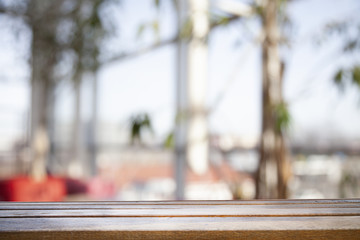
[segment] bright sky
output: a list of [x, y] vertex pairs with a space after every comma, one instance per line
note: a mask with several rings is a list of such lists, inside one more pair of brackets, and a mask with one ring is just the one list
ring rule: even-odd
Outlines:
[[[289, 13], [294, 25], [295, 40], [291, 48], [285, 50], [283, 54], [287, 62], [284, 91], [285, 97], [290, 103], [290, 111], [293, 119], [291, 133], [296, 136], [313, 133], [323, 136], [336, 135], [360, 139], [360, 93], [353, 90], [341, 96], [331, 82], [331, 77], [338, 67], [340, 62], [347, 63], [360, 58], [355, 59], [334, 57], [334, 52], [339, 43], [334, 41], [320, 48], [316, 48], [311, 37], [320, 32], [322, 26], [329, 21], [351, 17], [355, 18], [360, 9], [360, 3], [356, 0], [297, 0], [289, 6]], [[236, 24], [216, 31], [211, 36], [209, 48], [209, 74], [207, 102], [210, 109], [223, 88], [230, 82], [224, 97], [209, 118], [209, 126], [211, 133], [234, 134], [245, 137], [257, 137], [260, 131], [260, 83], [261, 71], [259, 46], [244, 39], [243, 25]], [[112, 64], [103, 68], [99, 74], [99, 114], [101, 121], [113, 124], [124, 124], [133, 113], [150, 112], [157, 136], [162, 137], [172, 129], [174, 116], [176, 51], [175, 46], [168, 46], [131, 60]], [[0, 22], [0, 134], [4, 137], [10, 136], [23, 125], [29, 97], [26, 81], [6, 79], [26, 76], [28, 72], [25, 61], [21, 60], [24, 54], [15, 49], [13, 42], [20, 42], [15, 46], [18, 50], [24, 39], [17, 40], [8, 34], [9, 27]], [[120, 22], [121, 43], [112, 43], [113, 50], [123, 47], [130, 49], [138, 45], [145, 45], [154, 39], [151, 31], [145, 32], [144, 39], [136, 40], [136, 29], [141, 23], [152, 21], [156, 15], [154, 11], [149, 11], [152, 1], [146, 0], [124, 2], [122, 12], [116, 15]], [[175, 19], [170, 10], [169, 0], [162, 11], [161, 32], [162, 38], [170, 37], [174, 33]], [[59, 118], [70, 120], [72, 99], [69, 95], [69, 87], [65, 87], [60, 90]], [[257, 33], [256, 22], [252, 21], [247, 26], [252, 32]], [[301, 95], [302, 90], [307, 90], [307, 94]]]
[[[360, 5], [355, 0], [349, 1], [303, 0], [289, 6], [289, 12], [292, 17], [296, 36], [293, 46], [284, 52], [288, 63], [285, 79], [285, 98], [291, 102], [290, 109], [293, 119], [292, 132], [297, 135], [302, 133], [315, 132], [322, 135], [336, 134], [360, 138], [360, 109], [357, 104], [360, 94], [354, 91], [341, 96], [331, 82], [331, 76], [337, 68], [338, 61], [331, 59], [336, 42], [326, 45], [319, 50], [315, 47], [313, 38], [327, 22], [351, 16], [355, 17]], [[209, 125], [211, 133], [228, 133], [243, 136], [257, 136], [260, 131], [260, 80], [261, 74], [259, 46], [242, 40], [241, 44], [236, 44], [242, 37], [242, 31], [238, 30], [242, 25], [235, 24], [230, 27], [216, 30], [211, 36], [209, 50], [209, 76], [207, 102], [210, 109], [219, 94], [229, 81], [231, 82], [222, 101], [217, 107], [209, 118]], [[102, 95], [100, 103], [101, 115], [106, 119], [118, 122], [122, 119], [127, 119], [129, 115], [143, 111], [151, 112], [158, 134], [163, 134], [170, 130], [172, 126], [174, 100], [175, 64], [175, 47], [169, 46], [150, 54], [128, 61], [112, 65], [104, 69], [100, 76], [102, 80]], [[146, 16], [146, 11], [136, 6], [142, 6], [145, 10], [148, 6], [140, 4], [126, 4], [125, 8], [129, 13], [127, 17], [126, 26], [135, 26], [142, 22], [151, 21], [153, 16]], [[164, 35], [172, 31], [171, 17], [167, 16], [163, 30]], [[145, 11], [141, 15], [142, 19], [137, 15], [131, 15], [132, 11]], [[256, 24], [250, 23], [248, 27], [256, 31]], [[307, 95], [301, 95], [302, 90], [310, 89]], [[131, 36], [135, 35], [132, 31]]]

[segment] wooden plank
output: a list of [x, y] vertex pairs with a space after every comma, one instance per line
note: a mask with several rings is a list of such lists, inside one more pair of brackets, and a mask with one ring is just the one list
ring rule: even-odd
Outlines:
[[273, 201], [197, 201], [175, 202], [77, 202], [55, 203], [0, 203], [0, 239], [141, 239], [360, 239], [360, 199], [350, 199], [348, 200], [295, 200]]
[[79, 206], [88, 205], [92, 206], [97, 205], [137, 205], [135, 206], [144, 205], [162, 205], [160, 206], [169, 205], [283, 205], [306, 204], [332, 204], [330, 205], [339, 204], [359, 204], [359, 199], [308, 199], [306, 200], [261, 200], [235, 201], [231, 200], [219, 201], [215, 200], [199, 201], [121, 201], [123, 202], [115, 201], [94, 201], [72, 202], [13, 202], [7, 202], [2, 205], [0, 203], [0, 210], [4, 207], [11, 206], [30, 206], [67, 205], [81, 205]]
[[280, 216], [285, 217], [290, 215], [299, 217], [306, 216], [360, 216], [360, 207], [344, 207], [340, 208], [320, 207], [293, 208], [271, 207], [254, 207], [240, 206], [214, 207], [184, 208], [179, 207], [173, 208], [154, 208], [153, 206], [149, 206], [149, 208], [123, 208], [120, 206], [112, 209], [104, 208], [82, 209], [60, 209], [28, 210], [0, 210], [0, 218], [16, 218], [29, 217], [35, 218], [42, 217], [175, 217], [191, 217], [189, 216], [198, 217], [271, 217]]
[[320, 208], [324, 207], [337, 208], [348, 208], [353, 207], [358, 208], [360, 202], [352, 198], [352, 200], [334, 200], [334, 202], [325, 201], [315, 202], [311, 200], [301, 201], [286, 201], [282, 202], [276, 201], [271, 201], [267, 202], [261, 201], [228, 201], [224, 202], [210, 201], [205, 201], [163, 202], [99, 202], [50, 202], [46, 203], [42, 202], [38, 203], [28, 203], [8, 202], [0, 205], [0, 210], [28, 210], [26, 209], [33, 210], [39, 209], [40, 210], [49, 209], [53, 210], [58, 209], [113, 209], [118, 207], [125, 208], [147, 208], [151, 206], [158, 208], [172, 208], [177, 207], [196, 208], [200, 208], [208, 206], [229, 206], [233, 207], [235, 206], [239, 207], [243, 206], [248, 207], [252, 207], [256, 206], [256, 208], [268, 207], [273, 208], [280, 206], [283, 208], [311, 208], [315, 207]]
[[256, 231], [265, 230], [269, 231], [298, 230], [359, 230], [359, 223], [355, 217], [307, 217], [301, 218], [283, 217], [269, 218], [260, 217], [255, 219], [239, 217], [214, 217], [210, 218], [204, 217], [183, 217], [179, 218], [175, 217], [159, 218], [138, 217], [106, 218], [91, 217], [87, 218], [20, 218], [22, 219], [14, 218], [13, 219], [7, 218], [1, 219], [0, 232], [29, 231], [124, 231]]
[[59, 240], [70, 239], [82, 239], [86, 240], [97, 239], [117, 239], [121, 240], [154, 239], [162, 240], [163, 239], [180, 240], [185, 239], [208, 240], [216, 240], [220, 239], [229, 240], [238, 239], [255, 240], [280, 240], [291, 239], [298, 240], [296, 239], [313, 240], [335, 240], [339, 239], [348, 240], [357, 240], [360, 233], [359, 231], [354, 232], [338, 230], [339, 231], [323, 231], [319, 232], [309, 231], [279, 231], [275, 232], [271, 231], [217, 231], [213, 232], [195, 231], [141, 231], [133, 232], [127, 231], [121, 232], [117, 231], [93, 232], [86, 231], [78, 232], [31, 232], [9, 233], [5, 233], [1, 239], [13, 240], [22, 239], [32, 240], [45, 239]]

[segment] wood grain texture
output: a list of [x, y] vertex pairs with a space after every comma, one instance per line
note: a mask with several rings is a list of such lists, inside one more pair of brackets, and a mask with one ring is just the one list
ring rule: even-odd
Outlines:
[[348, 199], [346, 200], [294, 200], [272, 201], [205, 201], [165, 202], [76, 202], [54, 203], [0, 203], [0, 239], [145, 239], [356, 239], [360, 239], [360, 199]]

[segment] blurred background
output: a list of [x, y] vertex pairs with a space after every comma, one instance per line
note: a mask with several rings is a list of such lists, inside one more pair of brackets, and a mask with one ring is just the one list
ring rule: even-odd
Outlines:
[[153, 0], [0, 0], [0, 201], [142, 200], [205, 199], [218, 200], [268, 198], [360, 198], [360, 2], [356, 0]]

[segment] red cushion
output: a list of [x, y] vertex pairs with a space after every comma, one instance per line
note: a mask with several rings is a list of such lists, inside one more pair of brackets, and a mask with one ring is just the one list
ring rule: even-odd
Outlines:
[[0, 199], [4, 201], [26, 201], [24, 202], [33, 201], [61, 201], [65, 198], [66, 190], [65, 184], [63, 179], [54, 177], [49, 177], [42, 181], [36, 181], [30, 177], [22, 176], [18, 177], [1, 181], [0, 186]]

